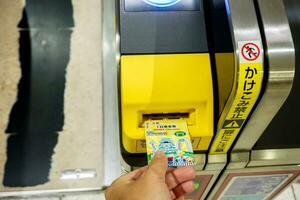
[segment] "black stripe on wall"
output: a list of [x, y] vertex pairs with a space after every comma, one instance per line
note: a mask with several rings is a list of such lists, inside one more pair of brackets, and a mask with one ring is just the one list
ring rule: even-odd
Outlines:
[[20, 47], [19, 51], [22, 74], [18, 87], [18, 92], [17, 101], [11, 110], [9, 123], [7, 128], [6, 133], [10, 135], [7, 142], [7, 161], [5, 167], [5, 171], [3, 185], [10, 187], [23, 187], [34, 186], [45, 183], [50, 180], [48, 179], [51, 165], [51, 161], [59, 136], [58, 132], [62, 130], [64, 122], [64, 96], [66, 80], [66, 69], [69, 61], [70, 53], [70, 43], [73, 24], [73, 12], [71, 0], [27, 0], [22, 19], [19, 24], [20, 32]]

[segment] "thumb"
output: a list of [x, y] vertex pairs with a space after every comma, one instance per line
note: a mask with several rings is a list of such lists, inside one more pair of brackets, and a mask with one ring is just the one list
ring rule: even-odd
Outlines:
[[168, 168], [168, 164], [166, 155], [163, 152], [157, 151], [154, 157], [149, 165], [149, 167], [146, 174], [149, 174], [150, 172], [150, 177], [154, 173], [160, 178], [164, 179]]

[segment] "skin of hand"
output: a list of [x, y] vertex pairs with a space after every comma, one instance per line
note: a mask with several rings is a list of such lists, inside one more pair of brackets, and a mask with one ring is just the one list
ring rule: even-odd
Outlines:
[[194, 189], [194, 184], [193, 180], [195, 177], [195, 170], [191, 167], [186, 167], [174, 169], [168, 169], [167, 158], [163, 152], [157, 152], [154, 157], [149, 166], [144, 167], [131, 172], [127, 174], [122, 176], [113, 182], [111, 186], [107, 189], [105, 194], [106, 200], [182, 200], [184, 195], [193, 191]]

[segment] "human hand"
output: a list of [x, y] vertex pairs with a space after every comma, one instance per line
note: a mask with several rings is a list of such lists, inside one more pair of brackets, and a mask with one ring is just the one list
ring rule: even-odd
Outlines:
[[185, 194], [192, 192], [194, 189], [194, 182], [191, 180], [195, 178], [195, 170], [191, 167], [186, 167], [174, 169], [168, 169], [167, 160], [165, 154], [161, 152], [157, 152], [154, 157], [149, 166], [144, 167], [131, 172], [118, 178], [106, 191], [106, 200], [181, 200]]

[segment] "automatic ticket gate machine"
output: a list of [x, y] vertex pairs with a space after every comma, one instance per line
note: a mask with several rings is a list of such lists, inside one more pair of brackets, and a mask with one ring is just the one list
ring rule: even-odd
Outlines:
[[[251, 116], [229, 154], [229, 161], [219, 179], [210, 192], [208, 199], [271, 199], [277, 195], [294, 180], [299, 176], [300, 172], [299, 163], [300, 163], [299, 138], [292, 129], [284, 131], [283, 127], [291, 126], [293, 120], [291, 117], [296, 114], [297, 106], [291, 103], [291, 99], [295, 100], [296, 96], [294, 93], [296, 88], [295, 86], [290, 94], [294, 78], [295, 66], [295, 46], [297, 48], [299, 37], [299, 17], [295, 17], [292, 10], [299, 9], [299, 4], [295, 1], [284, 1], [280, 0], [272, 1], [263, 1], [257, 0], [255, 5], [265, 50], [265, 69], [269, 70], [266, 74], [265, 85], [259, 101]], [[298, 58], [296, 50], [296, 65]], [[289, 116], [286, 112], [290, 112]]]
[[[192, 140], [194, 151], [202, 151], [197, 156], [199, 175], [199, 179], [204, 178], [208, 185], [207, 189], [201, 196], [205, 196], [227, 162], [227, 152], [242, 128], [259, 95], [263, 78], [263, 49], [255, 12], [250, 12], [249, 7], [254, 11], [254, 5], [249, 2], [245, 4], [228, 1], [227, 6], [227, 13], [230, 23], [238, 23], [243, 26], [252, 28], [253, 32], [247, 35], [237, 32], [236, 26], [232, 25], [232, 38], [227, 36], [227, 41], [234, 41], [233, 45], [236, 52], [230, 51], [225, 53], [216, 51], [213, 59], [209, 58], [208, 50], [217, 49], [214, 45], [208, 46], [208, 40], [215, 41], [223, 37], [217, 36], [211, 38], [206, 36], [209, 28], [205, 23], [212, 23], [204, 19], [204, 7], [214, 9], [214, 5], [203, 5], [203, 1], [194, 1], [189, 3], [182, 1], [171, 2], [151, 1], [131, 1], [121, 0], [118, 5], [118, 28], [120, 43], [120, 62], [119, 71], [120, 85], [121, 141], [123, 152], [124, 165], [129, 164], [127, 171], [134, 167], [145, 164], [137, 155], [146, 152], [143, 124], [147, 119], [181, 118], [187, 121]], [[213, 130], [213, 107], [221, 113], [216, 131]], [[218, 95], [215, 91], [215, 106], [213, 102], [213, 78], [218, 80], [214, 86], [219, 85]], [[210, 61], [216, 62], [215, 72], [218, 77], [213, 77]], [[211, 145], [210, 153], [206, 156], [209, 145], [214, 132], [216, 132], [215, 140]], [[250, 17], [252, 23], [244, 24]], [[218, 26], [218, 21], [214, 21], [214, 27]], [[228, 24], [224, 23], [223, 27], [228, 28]], [[243, 19], [238, 15], [244, 13]]]
[[[181, 118], [187, 121], [192, 137], [198, 163], [196, 182], [200, 187], [186, 199], [220, 198], [215, 195], [223, 195], [218, 189], [227, 171], [221, 176], [223, 170], [240, 169], [247, 171], [252, 164], [249, 165], [251, 159], [255, 158], [259, 160], [262, 154], [251, 150], [265, 127], [272, 119], [288, 95], [293, 78], [293, 55], [287, 52], [293, 52], [293, 43], [290, 36], [290, 30], [284, 18], [285, 14], [280, 2], [274, 2], [275, 7], [281, 15], [277, 19], [261, 13], [269, 13], [261, 10], [270, 8], [264, 7], [261, 2], [229, 0], [225, 1], [211, 1], [203, 5], [203, 1], [195, 1], [185, 4], [180, 1], [173, 2], [169, 1], [130, 1], [122, 0], [117, 2], [116, 7], [106, 1], [105, 5], [111, 10], [117, 10], [117, 42], [115, 50], [109, 43], [103, 47], [108, 48], [106, 62], [104, 66], [104, 89], [106, 94], [112, 94], [104, 97], [105, 110], [104, 115], [104, 131], [111, 135], [104, 140], [105, 145], [120, 145], [115, 140], [111, 140], [111, 136], [120, 130], [123, 165], [127, 171], [145, 164], [145, 141], [143, 129], [143, 122], [148, 119]], [[108, 152], [105, 159], [113, 168], [118, 161], [116, 153]], [[224, 50], [222, 44], [222, 30], [224, 30], [225, 43], [232, 42], [232, 46]], [[109, 42], [114, 42], [112, 26], [109, 33], [104, 31], [104, 38], [110, 38]], [[213, 130], [213, 112], [218, 123], [217, 128]], [[118, 68], [108, 67], [115, 64], [115, 54], [117, 54]], [[282, 28], [275, 31], [274, 24], [282, 23]], [[240, 149], [239, 143], [243, 144], [247, 143], [248, 147]], [[228, 20], [217, 21], [225, 14]], [[274, 150], [266, 158], [273, 159]], [[209, 123], [204, 127], [199, 127], [199, 123]], [[108, 14], [105, 19], [104, 23], [109, 23]], [[213, 32], [216, 28], [220, 30], [217, 35]], [[229, 38], [225, 30], [230, 29]], [[289, 177], [295, 178], [296, 174], [289, 175]], [[281, 35], [286, 36], [283, 43]], [[119, 102], [114, 100], [120, 95]], [[209, 60], [208, 50], [212, 54]], [[264, 47], [267, 53], [264, 57]], [[211, 15], [206, 14], [209, 9]], [[278, 60], [278, 53], [282, 56]], [[268, 64], [264, 67], [264, 60]], [[214, 132], [214, 139], [210, 142]], [[298, 151], [292, 150], [296, 155]], [[213, 106], [213, 94], [215, 98]]]

